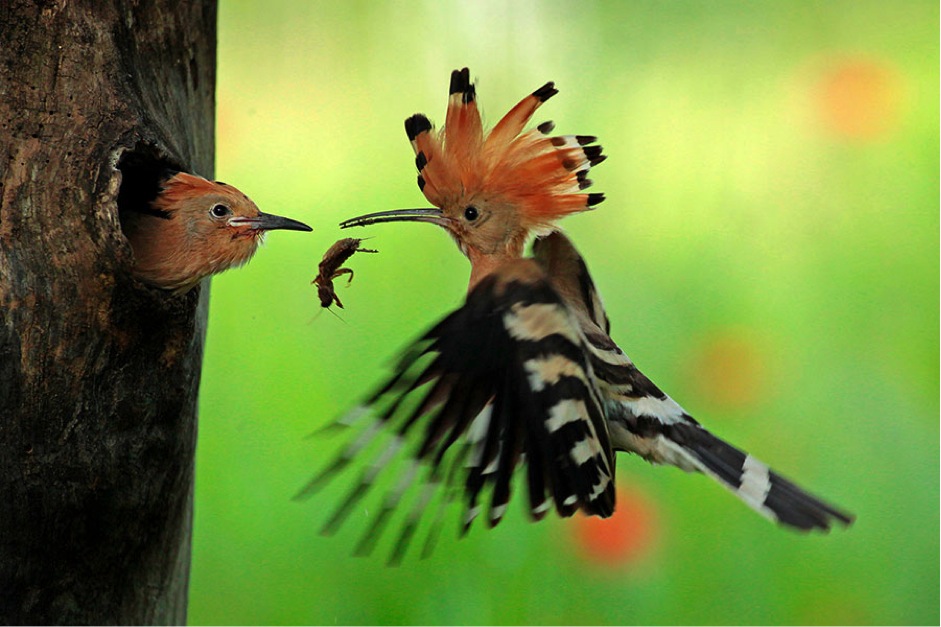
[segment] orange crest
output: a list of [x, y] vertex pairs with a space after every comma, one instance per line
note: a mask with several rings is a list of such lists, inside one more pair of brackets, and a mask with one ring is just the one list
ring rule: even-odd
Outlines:
[[476, 100], [475, 86], [470, 82], [468, 68], [452, 71], [445, 127], [436, 133], [427, 116], [416, 114], [406, 120], [405, 127], [415, 153], [419, 187], [430, 202], [439, 207], [482, 192], [491, 198], [502, 198], [516, 207], [526, 228], [540, 228], [569, 214], [586, 210], [605, 200], [601, 193], [579, 193], [593, 183], [587, 177], [590, 168], [605, 159], [596, 137], [583, 135], [549, 136], [555, 125], [549, 121], [523, 133], [523, 129], [540, 105], [558, 92], [550, 81], [519, 102], [485, 136]]
[[218, 190], [218, 184], [201, 177], [184, 172], [178, 172], [163, 182], [163, 188], [157, 199], [157, 204], [161, 205], [161, 210], [165, 206], [176, 206], [187, 199], [214, 192]]
[[220, 181], [211, 181], [199, 176], [183, 172], [177, 172], [162, 183], [162, 189], [152, 204], [153, 209], [163, 212], [184, 207], [188, 202], [197, 201], [201, 208], [203, 203], [202, 199], [211, 197], [231, 208], [239, 215], [254, 215], [258, 213], [257, 207], [245, 194], [236, 188]]

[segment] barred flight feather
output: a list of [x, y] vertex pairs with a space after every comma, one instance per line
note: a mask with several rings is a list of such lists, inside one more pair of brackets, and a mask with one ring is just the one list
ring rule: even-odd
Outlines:
[[[435, 520], [458, 493], [463, 496], [462, 532], [466, 532], [484, 508], [480, 500], [488, 493], [487, 524], [492, 527], [501, 521], [511, 500], [513, 477], [519, 469], [525, 468], [530, 515], [540, 520], [553, 503], [560, 515], [569, 516], [578, 510], [606, 517], [612, 513], [614, 461], [600, 394], [596, 390], [586, 347], [578, 326], [538, 265], [531, 260], [516, 260], [517, 266], [480, 283], [468, 296], [466, 304], [432, 328], [397, 365], [395, 375], [366, 400], [372, 420], [339, 456], [312, 480], [301, 496], [319, 490], [385, 431], [391, 434], [323, 528], [324, 534], [334, 533], [365, 497], [379, 475], [398, 458], [407, 456], [403, 478], [386, 494], [369, 529], [357, 545], [356, 554], [370, 553], [409, 489], [422, 483], [403, 522], [390, 562], [400, 560], [437, 494], [441, 500]], [[357, 409], [358, 420], [369, 420]], [[431, 547], [434, 529], [425, 544]], [[349, 424], [347, 417], [337, 422]]]

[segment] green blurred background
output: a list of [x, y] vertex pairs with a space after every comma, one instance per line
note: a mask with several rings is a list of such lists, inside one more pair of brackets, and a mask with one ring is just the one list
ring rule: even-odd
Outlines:
[[[214, 279], [201, 397], [190, 623], [665, 624], [937, 624], [939, 619], [939, 193], [938, 6], [936, 2], [311, 2], [223, 0], [220, 5], [217, 177], [242, 188], [265, 210], [308, 221], [313, 234], [274, 233], [249, 267]], [[518, 502], [500, 527], [457, 541], [453, 519], [430, 560], [413, 553], [399, 569], [383, 565], [387, 544], [372, 559], [349, 556], [369, 517], [358, 510], [337, 537], [317, 534], [344, 485], [300, 504], [290, 499], [343, 440], [305, 436], [349, 408], [386, 375], [390, 360], [408, 341], [462, 302], [469, 266], [443, 231], [428, 225], [382, 225], [350, 233], [336, 228], [343, 218], [384, 209], [424, 206], [402, 120], [417, 111], [443, 123], [450, 70], [469, 65], [486, 119], [492, 124], [521, 97], [551, 79], [561, 91], [533, 121], [555, 120], [559, 133], [597, 134], [610, 158], [591, 177], [608, 202], [563, 224], [584, 254], [609, 309], [614, 337], [646, 372], [709, 428], [859, 516], [853, 528], [805, 537], [770, 525], [709, 480], [621, 455], [619, 515], [601, 527], [579, 517], [531, 524]], [[367, 236], [381, 254], [354, 256], [355, 281], [338, 291], [347, 309], [321, 313], [311, 282], [325, 248], [347, 235]]]

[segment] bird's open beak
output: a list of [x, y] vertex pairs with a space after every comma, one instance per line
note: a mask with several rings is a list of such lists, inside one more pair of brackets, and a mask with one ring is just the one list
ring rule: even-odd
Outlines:
[[256, 217], [243, 217], [239, 216], [231, 218], [229, 221], [230, 226], [246, 226], [257, 231], [280, 230], [313, 231], [311, 227], [299, 221], [289, 218], [260, 212]]
[[416, 208], [385, 211], [368, 214], [346, 220], [340, 223], [340, 228], [347, 228], [357, 226], [365, 226], [379, 223], [401, 221], [425, 222], [435, 224], [447, 228], [448, 224], [448, 219], [444, 217], [441, 210], [437, 208]]

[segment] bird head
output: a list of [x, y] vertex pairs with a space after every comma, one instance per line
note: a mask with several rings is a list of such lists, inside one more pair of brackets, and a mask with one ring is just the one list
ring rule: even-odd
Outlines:
[[524, 132], [524, 127], [541, 104], [558, 92], [552, 82], [547, 83], [519, 102], [485, 135], [476, 99], [476, 88], [470, 81], [468, 68], [452, 72], [445, 126], [438, 132], [424, 114], [415, 114], [406, 120], [405, 129], [415, 153], [419, 187], [433, 208], [395, 210], [369, 214], [341, 222], [342, 228], [392, 221], [416, 221], [436, 224], [447, 230], [472, 263], [472, 285], [505, 259], [521, 257], [528, 236], [549, 233], [556, 221], [567, 215], [587, 210], [604, 200], [603, 193], [582, 193], [592, 182], [587, 177], [590, 168], [606, 159], [594, 136], [550, 136], [554, 126], [550, 121]]
[[243, 264], [251, 259], [267, 231], [278, 229], [312, 231], [310, 227], [296, 220], [261, 212], [252, 200], [239, 190], [225, 183], [209, 181], [198, 176], [181, 172], [175, 173], [164, 181], [158, 194], [147, 206], [128, 212], [124, 222], [124, 231], [130, 241], [135, 257], [134, 273], [141, 280], [158, 287], [183, 292], [195, 286], [202, 278]]

